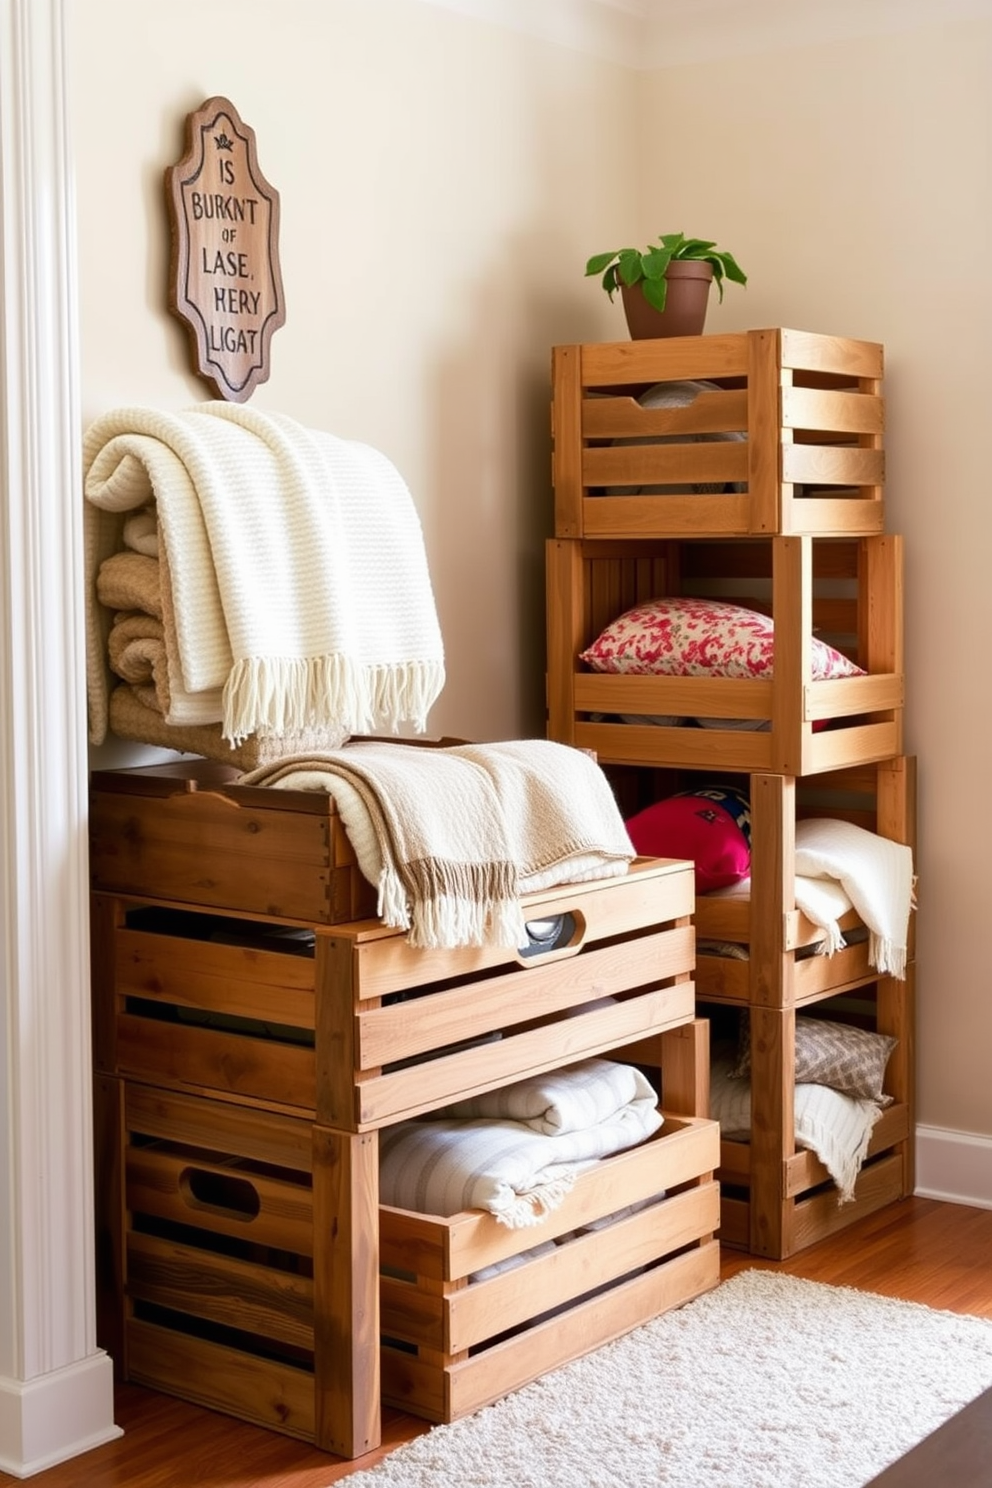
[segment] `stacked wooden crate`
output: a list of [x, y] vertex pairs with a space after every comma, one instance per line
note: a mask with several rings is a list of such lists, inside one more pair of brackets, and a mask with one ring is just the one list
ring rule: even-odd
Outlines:
[[[554, 947], [535, 955], [494, 948], [417, 951], [379, 921], [332, 802], [321, 793], [239, 787], [233, 770], [203, 762], [95, 774], [91, 802], [92, 923], [100, 1339], [124, 1377], [357, 1457], [379, 1443], [382, 1400], [437, 1421], [452, 1420], [718, 1282], [718, 1128], [705, 1116], [708, 1026], [695, 1017], [692, 867], [684, 862], [639, 860], [627, 875], [527, 895], [527, 919], [562, 923]], [[475, 1094], [613, 1050], [662, 1068], [666, 1120], [654, 1139], [582, 1173], [563, 1204], [539, 1229], [510, 1230], [481, 1210], [440, 1217], [379, 1204], [378, 1130]], [[500, 1272], [500, 1264], [533, 1248], [537, 1238], [560, 1240], [554, 1251]], [[607, 1233], [600, 1222], [627, 1209]]]
[[[913, 962], [904, 980], [877, 976], [860, 945], [829, 957], [802, 958], [816, 931], [795, 909], [795, 823], [803, 814], [847, 818], [899, 843], [915, 843], [915, 768], [903, 754], [903, 558], [901, 538], [885, 531], [882, 348], [874, 343], [779, 328], [701, 337], [554, 348], [552, 421], [555, 533], [547, 545], [548, 737], [595, 750], [628, 814], [674, 791], [720, 779], [737, 781], [750, 795], [753, 838], [751, 901], [696, 900], [698, 937], [741, 946], [747, 961], [699, 955], [700, 1008], [748, 1010], [752, 1028], [752, 1141], [722, 1142], [722, 1240], [776, 1260], [913, 1189]], [[859, 1016], [898, 1040], [886, 1077], [891, 1102], [878, 1126], [852, 1202], [842, 1206], [823, 1166], [796, 1147], [792, 1120], [796, 1009], [841, 1010], [856, 990]], [[771, 676], [662, 675], [595, 671], [582, 655], [623, 612], [651, 600], [690, 596], [736, 604], [772, 617], [776, 642]], [[860, 669], [858, 676], [816, 677], [813, 637], [827, 641]]]

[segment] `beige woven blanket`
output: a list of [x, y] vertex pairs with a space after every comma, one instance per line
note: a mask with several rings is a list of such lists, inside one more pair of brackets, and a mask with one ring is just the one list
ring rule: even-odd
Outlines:
[[106, 733], [109, 684], [106, 649], [111, 616], [95, 592], [97, 579], [107, 559], [124, 547], [124, 523], [154, 507], [157, 531], [145, 557], [160, 564], [164, 636], [172, 699], [221, 690], [223, 737], [237, 743], [256, 731], [279, 734], [328, 726], [346, 734], [413, 726], [420, 731], [444, 681], [443, 651], [419, 519], [405, 484], [386, 457], [368, 446], [305, 428], [283, 416], [214, 401], [174, 414], [146, 408], [120, 408], [97, 419], [84, 437], [85, 543], [88, 588], [87, 651], [91, 741], [99, 744]]
[[408, 931], [409, 944], [420, 947], [475, 945], [523, 946], [527, 940], [521, 894], [559, 884], [622, 875], [635, 854], [607, 779], [598, 765], [584, 752], [542, 739], [434, 748], [384, 741], [353, 741], [341, 749], [315, 759], [290, 758], [243, 775], [241, 784], [327, 791], [334, 799], [364, 876], [378, 889], [380, 917], [389, 925]]
[[509, 1228], [532, 1227], [558, 1208], [585, 1166], [645, 1141], [664, 1126], [656, 1096], [645, 1077], [631, 1067], [608, 1060], [589, 1060], [546, 1076], [536, 1085], [529, 1082], [518, 1092], [521, 1108], [531, 1109], [535, 1097], [566, 1113], [565, 1125], [548, 1130], [481, 1102], [481, 1113], [452, 1119], [446, 1111], [436, 1119], [402, 1122], [380, 1133], [380, 1200], [385, 1204], [415, 1211], [448, 1216], [470, 1209], [486, 1209]]

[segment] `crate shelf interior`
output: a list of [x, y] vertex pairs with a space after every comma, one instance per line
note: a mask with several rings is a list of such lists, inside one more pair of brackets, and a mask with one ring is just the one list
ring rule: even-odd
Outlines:
[[[807, 775], [901, 754], [903, 736], [903, 545], [896, 535], [850, 539], [795, 537], [738, 540], [602, 541], [554, 538], [547, 543], [547, 688], [549, 737], [595, 750], [601, 763], [716, 767]], [[580, 657], [608, 624], [633, 607], [655, 599], [687, 596], [714, 599], [772, 616], [775, 632], [773, 675], [751, 677], [603, 674], [592, 670]], [[865, 674], [813, 680], [812, 642], [814, 635], [848, 657]], [[674, 727], [636, 721], [651, 717], [686, 719], [690, 726]]]

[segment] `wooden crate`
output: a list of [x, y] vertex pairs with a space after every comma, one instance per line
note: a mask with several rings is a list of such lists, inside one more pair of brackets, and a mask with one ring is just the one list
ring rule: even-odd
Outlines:
[[821, 1012], [842, 1022], [852, 1017], [844, 1002], [869, 1008], [870, 1027], [898, 1039], [886, 1069], [885, 1090], [892, 1098], [873, 1130], [867, 1158], [856, 1181], [853, 1201], [840, 1206], [836, 1186], [815, 1154], [796, 1146], [794, 1120], [795, 1008], [751, 1007], [751, 1141], [722, 1139], [718, 1175], [721, 1185], [720, 1242], [773, 1260], [784, 1260], [868, 1214], [913, 1193], [915, 1180], [915, 963], [909, 964], [905, 981], [883, 976], [818, 1000]]
[[[865, 1214], [912, 1193], [915, 1179], [915, 912], [909, 923], [909, 964], [906, 980], [879, 976], [869, 963], [864, 927], [853, 909], [840, 921], [852, 943], [829, 957], [809, 953], [823, 933], [795, 907], [795, 827], [803, 817], [836, 817], [916, 849], [916, 759], [901, 757], [875, 764], [799, 780], [775, 775], [753, 775], [746, 781], [751, 805], [752, 871], [748, 898], [701, 894], [696, 901], [697, 954], [696, 979], [700, 1010], [713, 1018], [747, 1009], [757, 1036], [752, 1075], [752, 1143], [723, 1140], [721, 1147], [721, 1242], [773, 1259], [784, 1259]], [[869, 1005], [871, 1027], [898, 1039], [887, 1068], [886, 1089], [893, 1099], [873, 1132], [868, 1162], [859, 1177], [854, 1202], [838, 1207], [836, 1188], [817, 1158], [795, 1146], [792, 1118], [795, 1016], [812, 1008], [845, 1021], [844, 1001]], [[660, 771], [654, 783], [662, 791], [702, 784], [705, 777]], [[711, 953], [709, 945], [721, 941], [735, 944], [747, 953], [744, 960]]]
[[[850, 539], [775, 536], [767, 539], [612, 542], [555, 538], [547, 544], [547, 667], [548, 737], [593, 750], [603, 766], [628, 764], [808, 775], [893, 757], [902, 752], [904, 699], [903, 546], [899, 536], [881, 535]], [[598, 674], [579, 658], [610, 622], [632, 607], [652, 599], [680, 596], [710, 597], [771, 615], [776, 629], [774, 674], [771, 678]], [[867, 675], [813, 681], [811, 650], [814, 635], [850, 657]], [[707, 721], [708, 726], [663, 726], [633, 721], [648, 716]]]
[[[490, 1215], [475, 1211], [444, 1219], [385, 1209], [381, 1212], [383, 1400], [434, 1421], [449, 1422], [472, 1412], [547, 1372], [718, 1284], [720, 1256], [712, 1235], [719, 1221], [719, 1191], [710, 1171], [718, 1159], [719, 1141], [715, 1122], [667, 1115], [659, 1136], [584, 1173], [560, 1208], [538, 1227], [509, 1231]], [[555, 1239], [554, 1250], [530, 1256], [536, 1245]], [[512, 1269], [499, 1265], [522, 1257]]]
[[[805, 779], [774, 775], [753, 775], [742, 780], [750, 800], [752, 847], [750, 895], [738, 898], [720, 893], [696, 896], [697, 984], [699, 999], [721, 1005], [799, 1007], [875, 979], [876, 973], [869, 967], [867, 941], [860, 938], [829, 957], [808, 954], [823, 933], [795, 907], [795, 836], [797, 820], [814, 817], [831, 817], [848, 821], [916, 850], [916, 757], [902, 756], [876, 764]], [[708, 953], [708, 942], [732, 942], [747, 951], [746, 961]], [[704, 777], [678, 776], [669, 780], [671, 790], [704, 783]], [[865, 929], [853, 909], [841, 920], [841, 928], [851, 932]], [[909, 955], [915, 954], [915, 914], [910, 914]]]
[[[884, 531], [883, 348], [877, 343], [779, 328], [707, 336], [554, 347], [552, 416], [555, 535], [564, 538], [631, 538], [770, 534], [867, 535]], [[651, 409], [637, 401], [653, 385], [689, 380], [713, 383], [686, 407]]]
[[687, 862], [642, 859], [623, 877], [567, 886], [526, 896], [523, 905], [529, 918], [563, 917], [563, 944], [530, 957], [502, 948], [412, 949], [403, 934], [373, 920], [313, 926], [309, 939], [286, 940], [286, 925], [151, 902], [143, 896], [99, 892], [92, 896], [94, 1051], [98, 1069], [160, 1086], [241, 1099], [303, 1114], [346, 1132], [364, 1132], [472, 1094], [676, 1027], [694, 1016], [693, 872]]
[[238, 785], [235, 768], [200, 759], [176, 764], [93, 772], [90, 795], [90, 863], [92, 888], [113, 891], [295, 923], [338, 923], [375, 914], [377, 892], [362, 875], [332, 799], [323, 792], [278, 790]]
[[[98, 1078], [99, 1197], [101, 1273], [112, 1278], [111, 1299], [104, 1302], [102, 1340], [126, 1378], [339, 1452], [335, 1402], [350, 1350], [337, 1333], [337, 1319], [352, 1276], [335, 1249], [331, 1217], [340, 1199], [334, 1137], [307, 1120], [102, 1076]], [[450, 1420], [717, 1284], [719, 1199], [712, 1173], [720, 1151], [715, 1122], [671, 1115], [656, 1138], [582, 1173], [561, 1207], [539, 1227], [513, 1232], [479, 1210], [444, 1218], [384, 1208], [380, 1213], [382, 1280], [381, 1329], [387, 1336], [384, 1397], [432, 1420]], [[560, 1240], [551, 1259], [525, 1261], [509, 1275], [472, 1282], [470, 1274], [532, 1248], [540, 1238]], [[379, 1304], [374, 1292], [366, 1319], [363, 1392], [375, 1394], [379, 1366]], [[658, 1201], [619, 1220], [608, 1232], [595, 1227], [606, 1215], [650, 1200]], [[541, 1318], [551, 1305], [561, 1310], [551, 1324]], [[346, 1456], [375, 1445], [359, 1439]]]

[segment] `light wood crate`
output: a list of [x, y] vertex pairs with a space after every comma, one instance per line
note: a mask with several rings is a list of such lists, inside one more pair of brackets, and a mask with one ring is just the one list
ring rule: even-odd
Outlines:
[[312, 928], [312, 951], [288, 949], [282, 923], [220, 916], [129, 895], [96, 892], [92, 897], [94, 1052], [98, 1069], [158, 1085], [247, 1100], [308, 1115], [343, 1131], [363, 1132], [467, 1096], [677, 1027], [694, 1016], [693, 872], [685, 861], [641, 859], [622, 877], [525, 895], [524, 912], [533, 919], [562, 916], [567, 940], [560, 948], [528, 958], [503, 948], [412, 949], [403, 934], [372, 920]]
[[[305, 1119], [101, 1076], [97, 1077], [98, 1211], [101, 1269], [114, 1283], [102, 1294], [101, 1335], [123, 1377], [337, 1451], [336, 1391], [349, 1351], [341, 1348], [334, 1321], [350, 1281], [331, 1238], [339, 1188], [333, 1137]], [[419, 1345], [420, 1358], [385, 1348], [384, 1397], [432, 1420], [451, 1420], [717, 1283], [719, 1191], [712, 1175], [720, 1150], [715, 1122], [670, 1115], [658, 1136], [581, 1174], [561, 1207], [542, 1226], [512, 1232], [479, 1210], [444, 1218], [384, 1208], [379, 1212], [383, 1286], [381, 1331]], [[557, 1236], [553, 1265], [531, 1260], [493, 1281], [471, 1282], [468, 1275]], [[616, 1211], [654, 1199], [652, 1206], [619, 1220], [609, 1231], [586, 1228]], [[540, 1319], [550, 1305], [560, 1309], [553, 1325]], [[374, 1300], [368, 1327], [379, 1332], [379, 1312]], [[366, 1362], [373, 1374], [378, 1368], [377, 1348]]]
[[[668, 1115], [657, 1137], [584, 1173], [560, 1208], [538, 1227], [509, 1232], [489, 1215], [476, 1212], [433, 1221], [402, 1211], [381, 1211], [383, 1367], [383, 1399], [438, 1423], [455, 1420], [717, 1284], [720, 1258], [712, 1236], [720, 1220], [719, 1189], [710, 1172], [719, 1155], [718, 1127], [710, 1121]], [[528, 1257], [508, 1270], [498, 1265], [553, 1238], [554, 1251]], [[608, 1216], [620, 1214], [611, 1224], [600, 1227]], [[489, 1266], [495, 1274], [478, 1275]]]
[[[773, 1259], [784, 1259], [876, 1210], [913, 1192], [915, 1177], [915, 911], [910, 916], [906, 979], [880, 975], [869, 963], [865, 927], [853, 909], [840, 922], [852, 943], [829, 957], [809, 953], [823, 933], [800, 913], [795, 904], [795, 828], [804, 817], [835, 817], [916, 849], [916, 759], [900, 757], [881, 763], [800, 780], [772, 775], [754, 775], [747, 782], [751, 804], [752, 870], [749, 896], [743, 900], [718, 894], [697, 896], [696, 921], [700, 944], [696, 974], [700, 1010], [712, 1016], [747, 1009], [751, 1024], [752, 1056], [751, 1094], [752, 1134], [750, 1144], [724, 1138], [721, 1144], [721, 1242]], [[839, 1207], [836, 1188], [819, 1159], [796, 1146], [793, 1119], [796, 1014], [814, 1011], [843, 1022], [853, 1019], [897, 1040], [886, 1069], [885, 1090], [891, 1101], [873, 1130], [868, 1157], [856, 1184], [854, 1201]], [[707, 943], [726, 940], [746, 949], [746, 961], [710, 953]]]
[[[777, 327], [718, 335], [554, 347], [552, 416], [555, 535], [562, 538], [630, 538], [772, 534], [869, 535], [884, 530], [884, 459], [883, 348], [877, 343]], [[637, 399], [657, 383], [701, 380], [717, 384], [684, 408], [650, 409]]]
[[[766, 539], [609, 542], [555, 538], [547, 543], [547, 689], [549, 738], [593, 750], [603, 765], [651, 765], [808, 775], [893, 757], [902, 753], [904, 702], [903, 543], [897, 535], [847, 539], [778, 536]], [[771, 615], [776, 630], [773, 676], [760, 678], [595, 673], [580, 657], [608, 624], [630, 608], [655, 598], [706, 596]], [[813, 680], [812, 640], [816, 634], [862, 668], [866, 675]], [[646, 717], [708, 719], [710, 726], [662, 726], [621, 719]], [[721, 720], [767, 727], [722, 726]]]
[[840, 1205], [836, 1186], [818, 1157], [796, 1145], [794, 1124], [795, 1008], [751, 1007], [751, 1135], [749, 1143], [723, 1137], [718, 1175], [721, 1185], [720, 1242], [769, 1259], [784, 1260], [871, 1213], [913, 1193], [915, 1181], [915, 963], [908, 964], [905, 980], [879, 976], [820, 998], [818, 1011], [840, 1022], [852, 1018], [844, 1002], [858, 1004], [857, 1023], [898, 1039], [887, 1065], [884, 1090], [892, 1098], [873, 1129], [866, 1159], [855, 1183], [853, 1201]]
[[[917, 760], [913, 756], [902, 756], [878, 763], [802, 779], [785, 776], [757, 774], [740, 778], [750, 803], [751, 843], [750, 893], [744, 898], [720, 893], [697, 896], [695, 919], [697, 938], [696, 995], [705, 1002], [741, 1006], [799, 1007], [876, 979], [877, 973], [870, 967], [863, 923], [852, 908], [840, 921], [842, 930], [863, 932], [861, 937], [829, 957], [808, 954], [823, 933], [796, 908], [795, 881], [796, 824], [805, 818], [832, 818], [845, 820], [916, 851]], [[711, 954], [707, 942], [731, 942], [746, 949], [747, 960]], [[668, 776], [669, 791], [705, 783], [706, 777]], [[909, 958], [915, 955], [915, 913], [910, 913]]]

